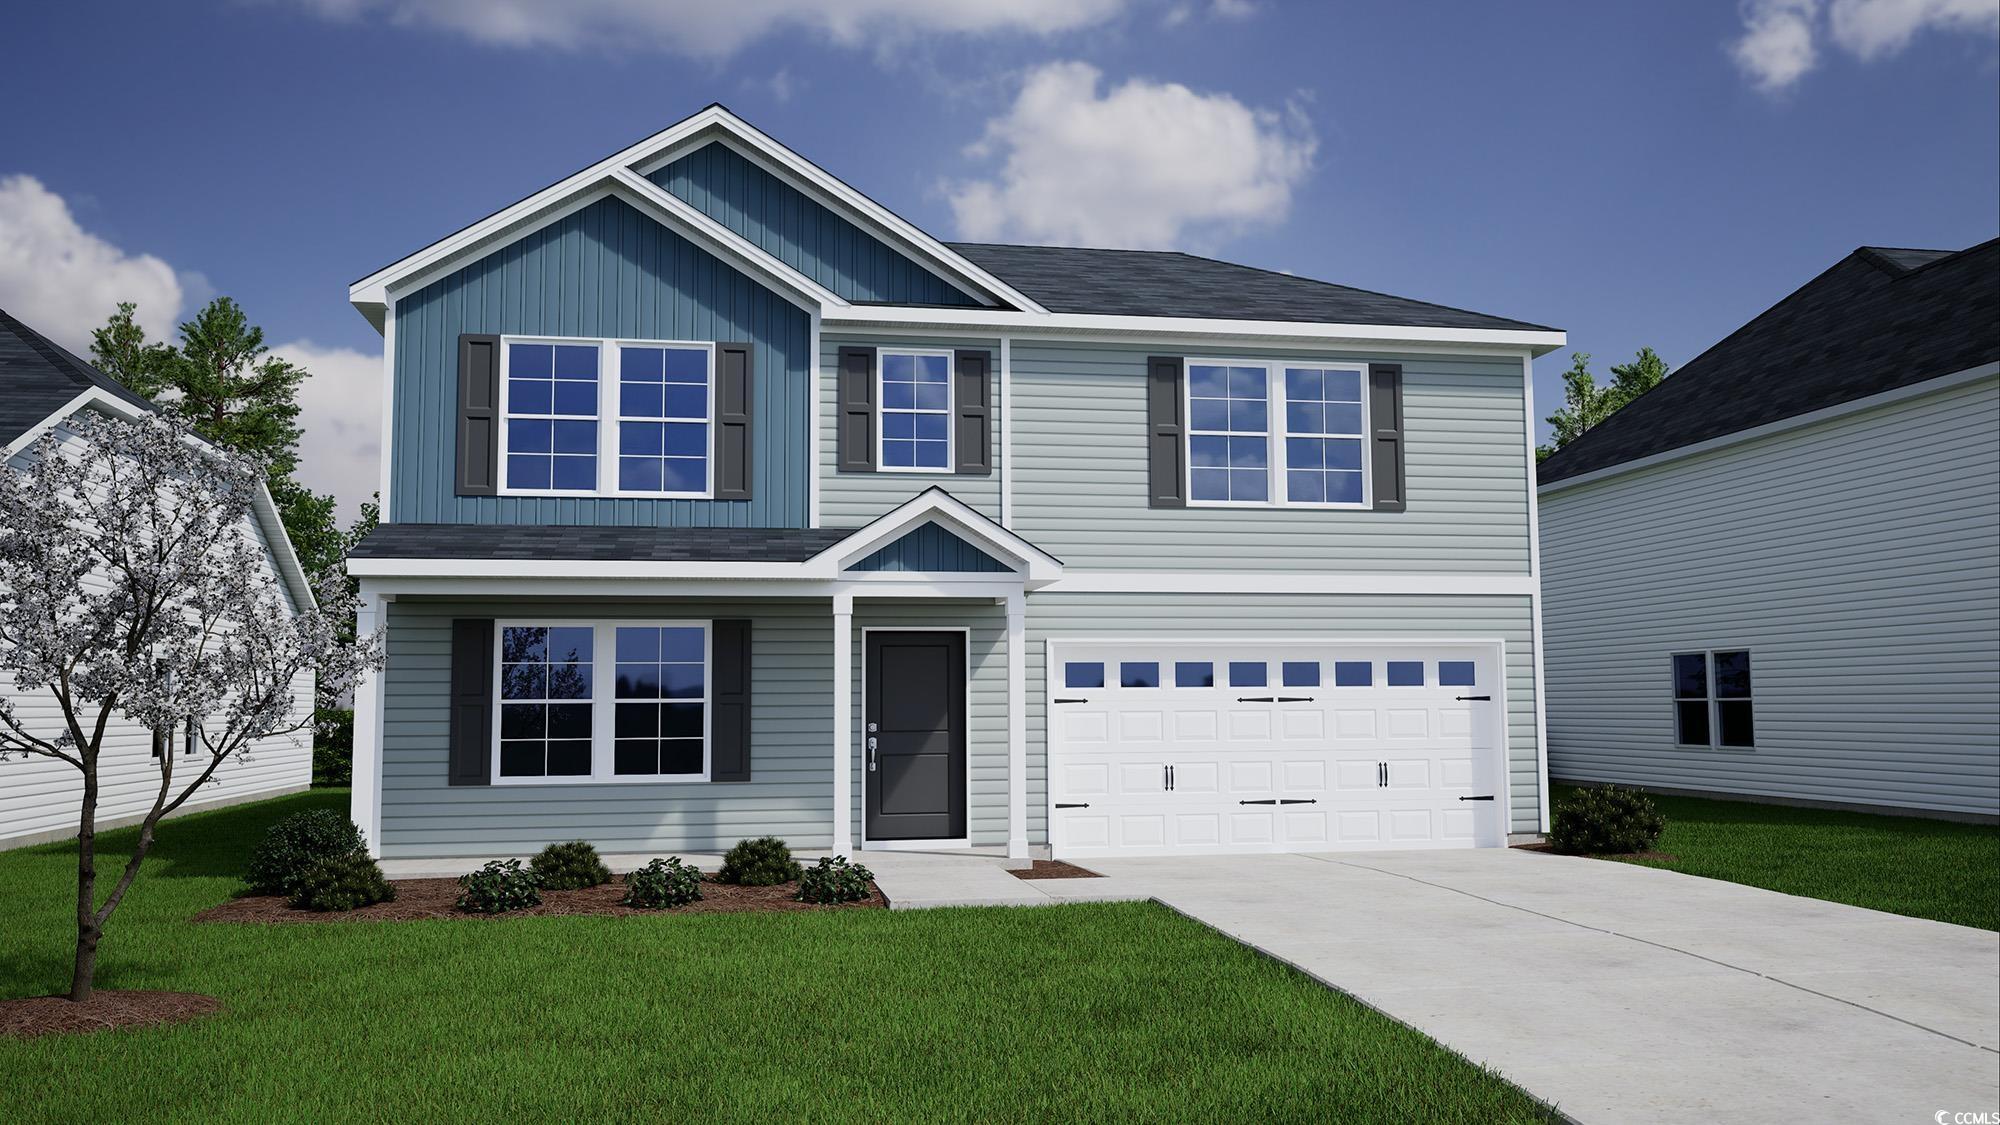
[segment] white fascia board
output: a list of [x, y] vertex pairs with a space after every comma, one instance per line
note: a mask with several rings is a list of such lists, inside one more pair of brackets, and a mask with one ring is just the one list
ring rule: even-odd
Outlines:
[[97, 387], [89, 387], [0, 448], [0, 461], [7, 460], [30, 446], [50, 430], [85, 407], [94, 406], [110, 409], [110, 403], [118, 403], [120, 408], [110, 411], [128, 419], [136, 417], [136, 410], [107, 392]]
[[1036, 591], [1040, 594], [1089, 593], [1250, 594], [1294, 595], [1311, 594], [1341, 594], [1407, 596], [1533, 596], [1537, 591], [1537, 580], [1528, 574], [1352, 572], [1304, 572], [1161, 570], [1155, 571], [1071, 570]]
[[592, 560], [413, 558], [349, 558], [346, 569], [351, 577], [380, 579], [445, 577], [531, 579], [559, 582], [575, 579], [639, 580], [807, 580], [824, 578], [803, 563], [735, 562], [674, 562], [643, 560]]
[[252, 504], [253, 510], [262, 527], [277, 569], [293, 592], [298, 604], [309, 609], [317, 608], [317, 600], [309, 579], [302, 567], [267, 485], [260, 480]]
[[1062, 562], [939, 488], [933, 487], [890, 510], [814, 557], [808, 565], [823, 564], [837, 572], [927, 522], [935, 522], [977, 546], [1009, 560], [1031, 585], [1045, 584], [1062, 576]]
[[1206, 318], [1057, 313], [1033, 314], [996, 310], [928, 308], [901, 306], [852, 306], [826, 312], [825, 323], [831, 328], [920, 330], [942, 328], [989, 335], [999, 333], [1065, 335], [1090, 333], [1158, 339], [1173, 336], [1219, 339], [1289, 341], [1317, 344], [1459, 346], [1489, 351], [1523, 351], [1536, 356], [1566, 345], [1566, 333], [1554, 330], [1442, 328]]
[[1538, 486], [1538, 493], [1544, 496], [1643, 469], [1905, 401], [1945, 391], [2000, 375], [2000, 363], [1990, 363], [1790, 417], [1624, 462]]

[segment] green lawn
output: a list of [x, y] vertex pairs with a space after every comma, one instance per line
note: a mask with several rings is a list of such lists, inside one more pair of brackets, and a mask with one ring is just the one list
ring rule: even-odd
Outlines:
[[[1656, 850], [1678, 857], [1673, 861], [1630, 861], [1697, 875], [1886, 911], [1988, 929], [2000, 929], [2000, 828], [1912, 818], [1657, 795], [1653, 799], [1669, 822]], [[1556, 787], [1557, 800], [1571, 789]]]
[[[570, 918], [287, 926], [188, 923], [188, 916], [229, 896], [260, 829], [279, 815], [315, 805], [345, 807], [337, 789], [168, 822], [146, 872], [110, 926], [100, 986], [204, 991], [224, 1000], [222, 1015], [177, 1027], [0, 1042], [0, 1104], [8, 1121], [362, 1119], [803, 1119], [1520, 1121], [1544, 1116], [1528, 1096], [1403, 1026], [1156, 905], [1134, 904], [909, 912]], [[0, 853], [0, 997], [58, 992], [67, 981], [74, 860], [67, 844]], [[126, 831], [106, 837], [109, 852], [131, 847]]]

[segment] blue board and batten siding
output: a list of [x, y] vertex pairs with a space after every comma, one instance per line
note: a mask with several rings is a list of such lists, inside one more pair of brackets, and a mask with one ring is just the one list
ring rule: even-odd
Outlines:
[[981, 303], [724, 144], [711, 143], [654, 171], [648, 179], [846, 300], [921, 305], [977, 306]]
[[996, 560], [959, 536], [935, 524], [926, 523], [847, 568], [854, 571], [877, 572], [950, 573], [958, 572], [987, 573], [1011, 572], [1012, 568]]
[[[604, 199], [508, 245], [396, 302], [392, 519], [403, 522], [656, 525], [660, 526], [805, 527], [808, 514], [808, 437], [811, 421], [811, 318], [804, 310], [617, 199]], [[453, 454], [456, 438], [458, 338], [462, 332], [752, 343], [754, 371], [752, 500], [732, 501], [578, 497], [464, 497], [455, 495]]]

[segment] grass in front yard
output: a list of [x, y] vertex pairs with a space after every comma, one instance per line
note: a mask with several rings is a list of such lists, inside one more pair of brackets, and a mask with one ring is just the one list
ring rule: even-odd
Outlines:
[[[1674, 861], [1629, 861], [1793, 894], [1991, 930], [2000, 930], [2000, 828], [1923, 819], [1673, 796], [1652, 795], [1669, 824], [1656, 849], [1676, 857]], [[1558, 786], [1557, 799], [1572, 789]]]
[[[1546, 1116], [1527, 1095], [1408, 1029], [1190, 921], [1149, 903], [1045, 908], [643, 917], [567, 917], [312, 926], [189, 923], [189, 916], [230, 896], [247, 853], [269, 821], [307, 806], [345, 807], [344, 791], [319, 792], [172, 821], [107, 935], [100, 986], [203, 991], [225, 1002], [222, 1015], [175, 1027], [0, 1042], [0, 1104], [10, 1122], [165, 1118], [260, 1122], [275, 1119], [808, 1119], [1521, 1121]], [[0, 853], [0, 997], [57, 992], [67, 983], [74, 867], [68, 844]], [[105, 836], [105, 851], [131, 847], [131, 832]]]

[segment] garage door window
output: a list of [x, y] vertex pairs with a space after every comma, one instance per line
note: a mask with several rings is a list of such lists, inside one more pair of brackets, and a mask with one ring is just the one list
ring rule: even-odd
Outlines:
[[1228, 669], [1230, 687], [1265, 687], [1267, 683], [1267, 666], [1262, 662], [1230, 662]]
[[1441, 687], [1475, 687], [1475, 663], [1470, 661], [1439, 661], [1438, 666], [1438, 682]]
[[1372, 687], [1372, 663], [1364, 661], [1341, 661], [1335, 663], [1335, 687]]
[[1287, 661], [1282, 663], [1282, 684], [1286, 687], [1318, 687], [1320, 683], [1320, 667], [1317, 661]]
[[1388, 661], [1387, 666], [1387, 682], [1389, 687], [1421, 687], [1425, 685], [1424, 664], [1420, 661]]
[[1155, 688], [1160, 686], [1160, 665], [1156, 662], [1123, 662], [1120, 666], [1120, 686], [1126, 688]]
[[1175, 667], [1175, 686], [1182, 688], [1204, 688], [1214, 686], [1213, 662], [1202, 661], [1200, 662], [1176, 662]]
[[1104, 684], [1104, 664], [1100, 662], [1068, 662], [1065, 667], [1065, 686], [1072, 689], [1091, 688], [1102, 688]]

